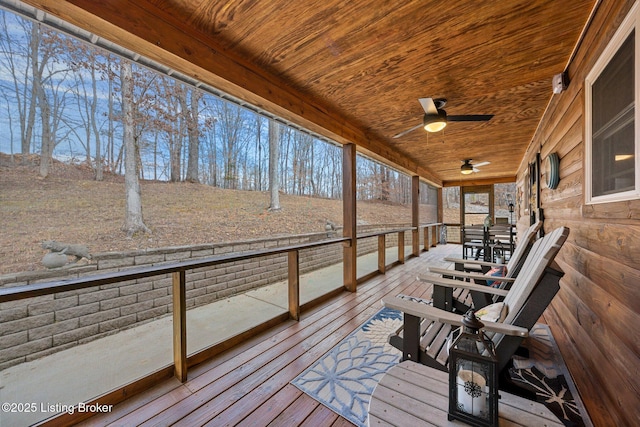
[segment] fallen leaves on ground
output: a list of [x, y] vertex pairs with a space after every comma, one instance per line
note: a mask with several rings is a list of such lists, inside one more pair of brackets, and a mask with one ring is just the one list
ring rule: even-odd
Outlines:
[[[269, 211], [269, 192], [227, 190], [199, 184], [141, 181], [144, 221], [153, 233], [137, 235], [130, 239], [120, 230], [124, 222], [125, 203], [124, 177], [106, 172], [103, 182], [93, 180], [93, 172], [88, 165], [69, 165], [54, 161], [50, 175], [44, 179], [39, 177], [36, 162], [32, 159], [26, 162], [3, 155], [0, 161], [0, 217], [2, 233], [0, 239], [0, 274], [42, 269], [41, 260], [46, 251], [41, 248], [42, 241], [53, 240], [66, 243], [86, 245], [92, 253], [223, 242], [324, 231], [327, 219], [340, 227], [342, 223], [342, 201], [302, 196], [280, 195], [281, 211]], [[407, 224], [411, 222], [410, 206], [387, 203], [359, 202], [357, 215], [359, 224]]]

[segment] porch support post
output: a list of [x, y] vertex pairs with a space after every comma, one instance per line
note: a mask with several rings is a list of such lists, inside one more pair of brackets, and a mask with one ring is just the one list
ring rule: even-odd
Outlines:
[[[436, 235], [438, 236], [434, 245], [432, 246], [436, 246], [439, 241], [439, 234], [438, 232], [440, 228], [444, 226], [444, 222], [443, 201], [443, 188], [441, 187], [437, 189], [437, 220], [436, 222], [441, 224], [440, 226], [436, 226], [435, 229]], [[462, 206], [462, 200], [461, 203]]]
[[420, 226], [419, 209], [420, 201], [419, 197], [420, 187], [420, 183], [419, 176], [415, 175], [412, 178], [412, 227], [415, 227], [412, 231], [412, 243], [413, 255], [417, 257], [420, 256], [420, 243], [419, 224]]
[[355, 144], [350, 143], [343, 146], [343, 237], [351, 239], [343, 244], [343, 283], [346, 290], [355, 292], [357, 287], [357, 250], [356, 227], [356, 148]]
[[173, 314], [173, 350], [174, 358], [175, 376], [179, 381], [184, 382], [187, 380], [187, 361], [186, 324], [186, 271], [177, 271], [172, 273]]
[[300, 293], [299, 270], [299, 250], [294, 250], [289, 252], [288, 253], [288, 291], [289, 313], [291, 319], [298, 321], [300, 317]]

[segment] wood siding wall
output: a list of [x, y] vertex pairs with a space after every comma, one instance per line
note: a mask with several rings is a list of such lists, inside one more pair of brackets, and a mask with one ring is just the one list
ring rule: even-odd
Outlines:
[[[553, 191], [546, 186], [544, 172], [541, 178], [541, 206], [544, 210], [546, 232], [561, 225], [570, 227], [570, 237], [556, 260], [565, 272], [560, 291], [545, 314], [592, 420], [596, 426], [623, 426], [640, 425], [640, 251], [640, 200], [594, 205], [584, 205], [584, 106], [585, 102], [584, 79], [633, 4], [630, 0], [602, 0], [568, 69], [571, 82], [566, 92], [553, 97], [519, 169], [518, 190], [523, 191], [528, 162], [533, 162], [538, 151], [543, 159], [550, 153], [557, 152], [560, 158], [560, 185]], [[528, 226], [529, 218], [523, 212], [524, 195], [520, 210], [519, 229]]]

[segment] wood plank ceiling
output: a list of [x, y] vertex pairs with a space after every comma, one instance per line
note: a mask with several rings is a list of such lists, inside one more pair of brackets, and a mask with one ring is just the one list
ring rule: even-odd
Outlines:
[[[261, 107], [341, 142], [356, 142], [362, 151], [374, 157], [391, 160], [406, 172], [418, 174], [436, 184], [451, 185], [513, 178], [552, 94], [551, 78], [565, 69], [596, 0], [505, 0], [488, 2], [466, 1], [259, 0], [212, 1], [208, 0], [24, 0], [29, 3], [128, 48], [133, 49]], [[428, 134], [420, 128], [396, 140], [393, 135], [421, 123], [423, 111], [417, 99], [421, 97], [446, 98], [448, 115], [494, 114], [489, 122], [450, 122], [443, 132]], [[461, 160], [470, 158], [477, 162], [491, 161], [478, 174], [460, 175]]]

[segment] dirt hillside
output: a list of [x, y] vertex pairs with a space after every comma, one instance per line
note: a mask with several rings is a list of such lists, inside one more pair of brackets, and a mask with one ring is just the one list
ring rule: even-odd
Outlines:
[[[341, 226], [342, 220], [342, 201], [295, 196], [281, 195], [282, 211], [268, 212], [269, 196], [268, 192], [255, 192], [221, 189], [199, 184], [141, 181], [144, 221], [153, 234], [135, 236], [129, 240], [121, 229], [124, 219], [124, 180], [122, 176], [107, 174], [102, 182], [93, 181], [93, 171], [86, 165], [71, 165], [55, 162], [50, 175], [45, 180], [38, 176], [37, 156], [11, 158], [4, 154], [0, 154], [0, 274], [43, 269], [40, 262], [46, 251], [41, 248], [41, 242], [48, 240], [86, 245], [92, 253], [204, 243], [224, 242], [261, 237], [323, 231], [327, 219]], [[394, 224], [410, 222], [411, 215], [409, 206], [359, 202], [358, 207], [358, 221], [362, 224]]]

